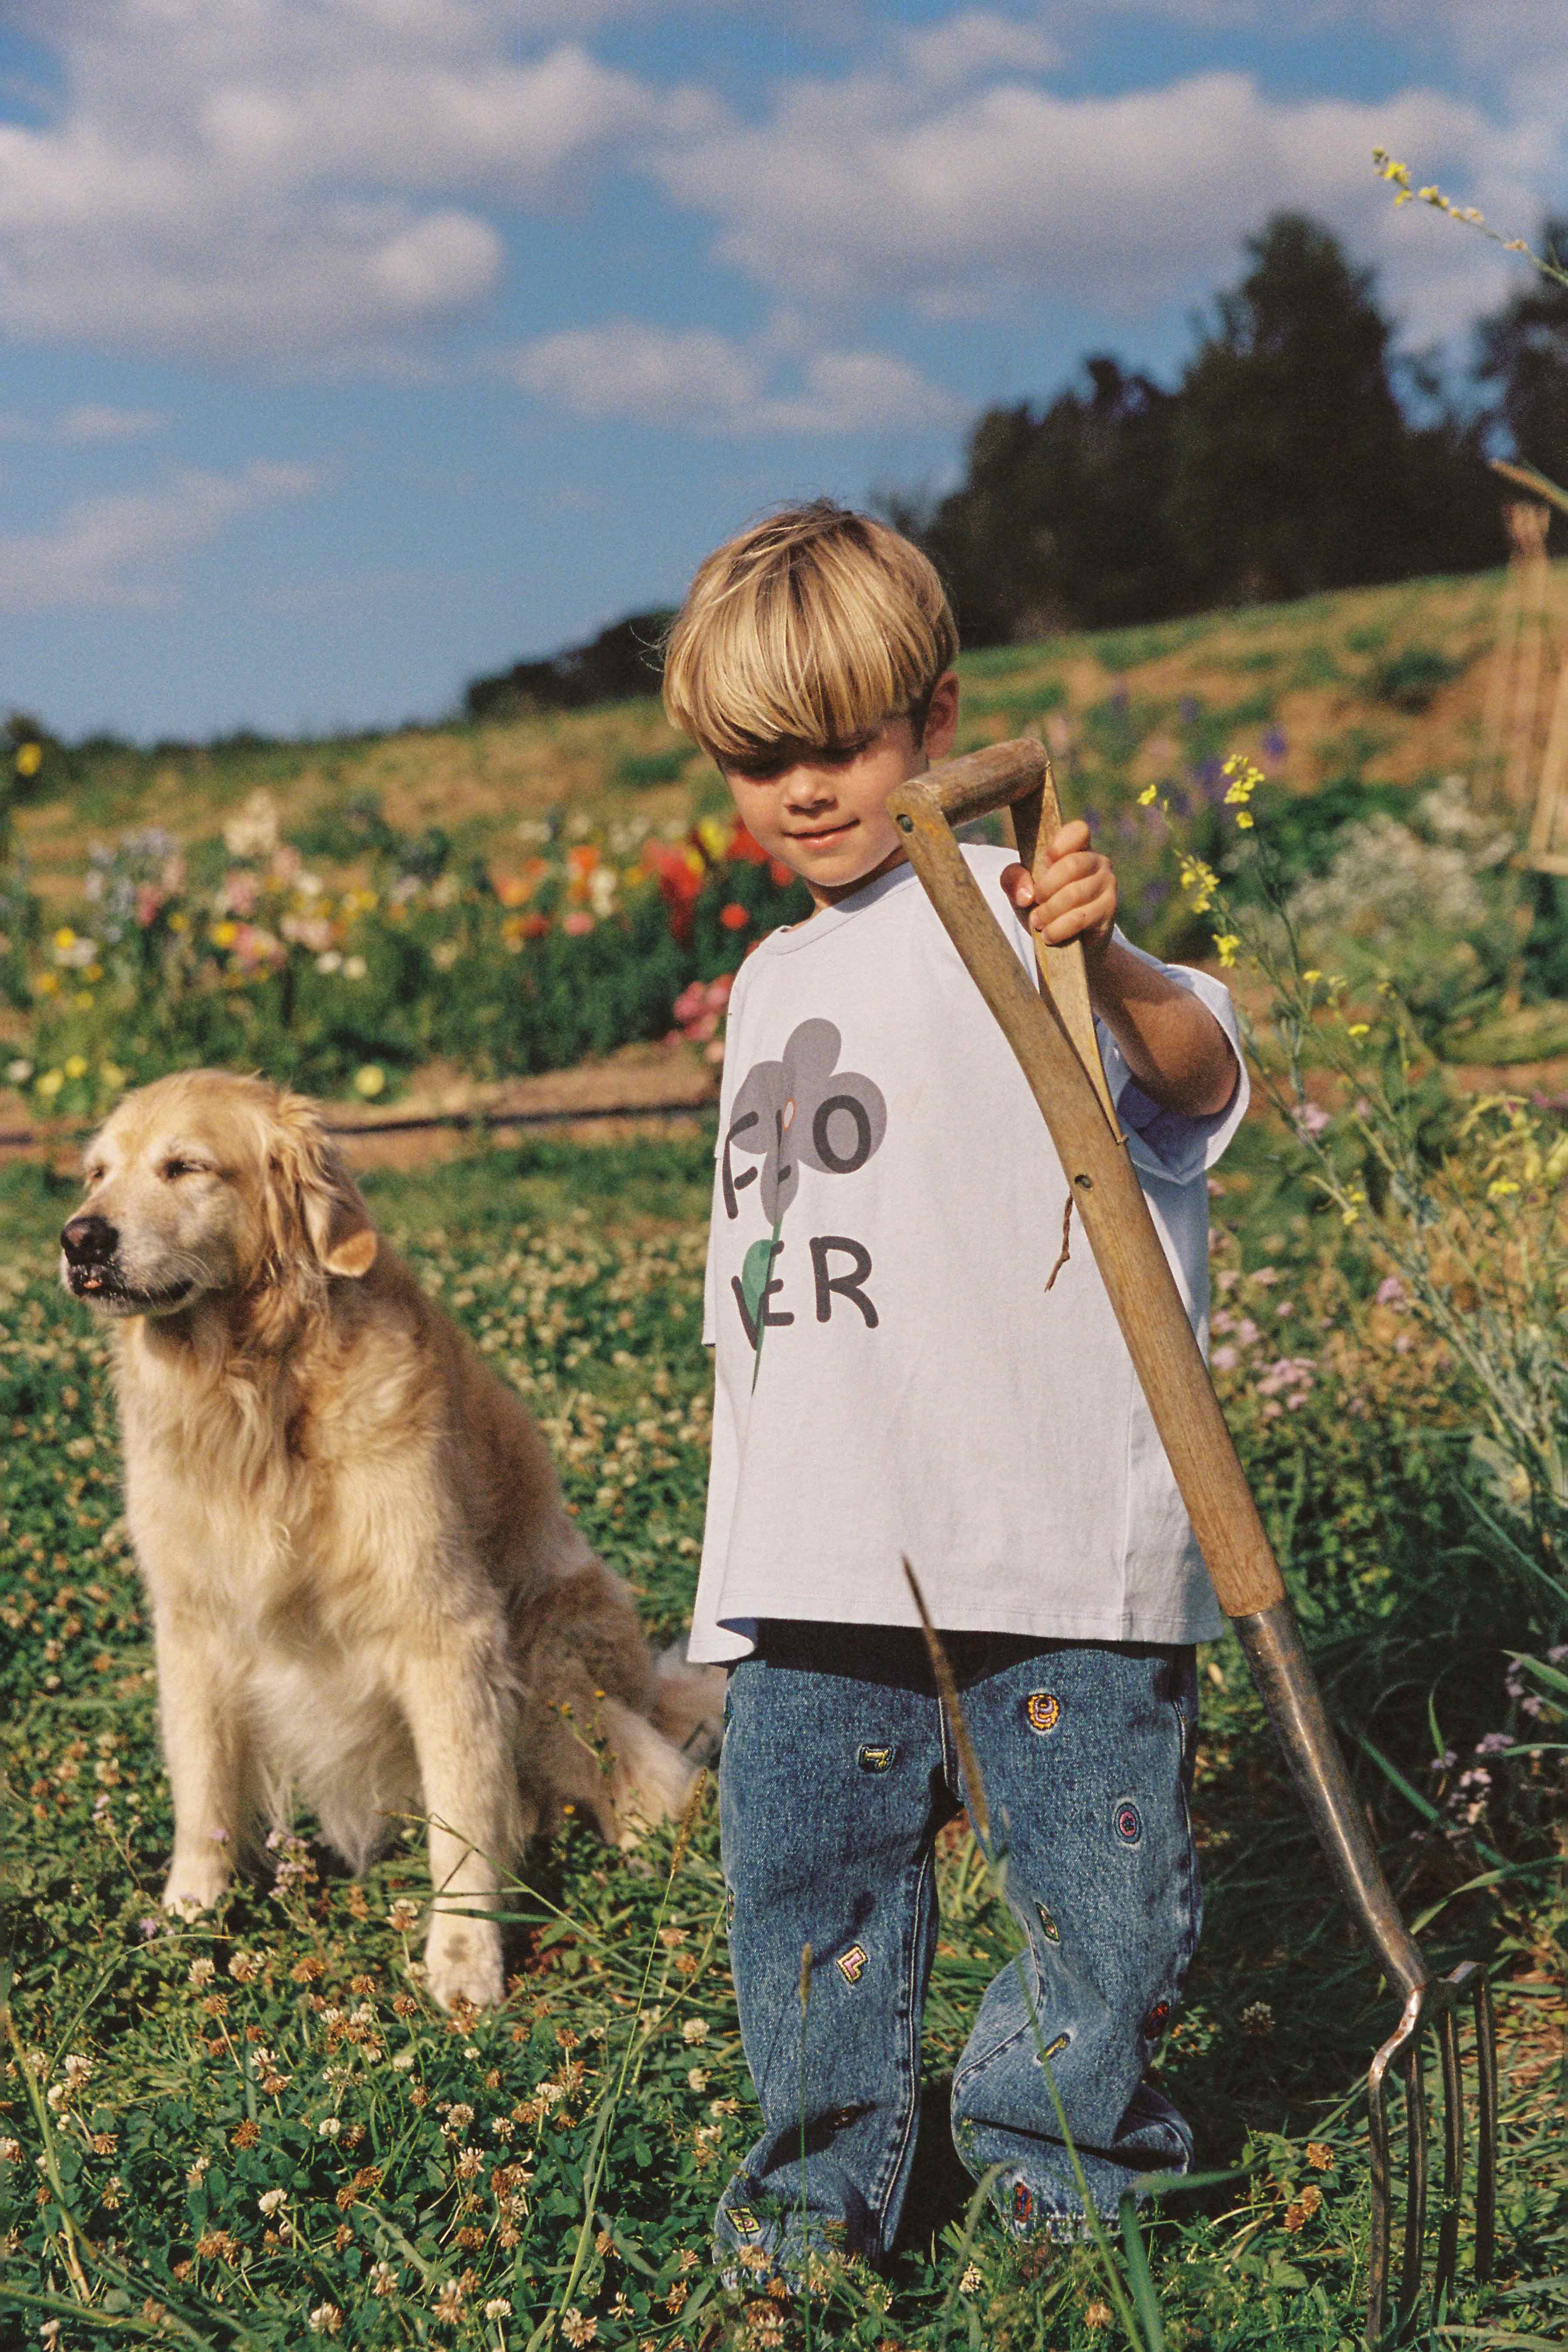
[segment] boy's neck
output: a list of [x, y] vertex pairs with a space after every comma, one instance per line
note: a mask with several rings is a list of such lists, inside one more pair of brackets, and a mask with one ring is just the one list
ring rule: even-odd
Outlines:
[[854, 881], [836, 886], [821, 886], [807, 878], [806, 885], [814, 902], [814, 912], [827, 908], [863, 890], [889, 872], [908, 863], [907, 854], [901, 845], [895, 846], [879, 865]]

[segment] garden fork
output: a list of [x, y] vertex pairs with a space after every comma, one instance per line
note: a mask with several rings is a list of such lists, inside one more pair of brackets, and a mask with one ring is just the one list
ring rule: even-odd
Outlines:
[[912, 865], [947, 932], [1009, 1042], [1045, 1118], [1223, 1608], [1229, 1615], [1342, 1896], [1403, 2005], [1398, 2027], [1373, 2056], [1367, 2081], [1373, 2206], [1368, 2263], [1366, 2344], [1381, 2341], [1390, 2266], [1394, 2197], [1385, 2081], [1392, 2070], [1405, 2080], [1408, 2154], [1398, 2333], [1410, 2318], [1419, 2291], [1427, 2197], [1427, 2123], [1421, 2034], [1436, 2027], [1443, 2084], [1444, 2164], [1434, 2307], [1451, 2289], [1457, 2260], [1464, 2140], [1457, 2012], [1473, 2007], [1479, 2085], [1474, 2261], [1478, 2280], [1489, 2278], [1494, 2250], [1497, 2106], [1494, 2024], [1485, 1966], [1472, 1960], [1436, 1977], [1403, 1922], [1361, 1814], [1276, 1562], [1117, 1120], [1100, 1059], [1081, 948], [1036, 942], [1042, 988], [1034, 987], [960, 853], [952, 827], [1010, 805], [1020, 861], [1042, 880], [1046, 850], [1060, 822], [1048, 759], [1041, 743], [1026, 738], [948, 761], [900, 786], [887, 802]]

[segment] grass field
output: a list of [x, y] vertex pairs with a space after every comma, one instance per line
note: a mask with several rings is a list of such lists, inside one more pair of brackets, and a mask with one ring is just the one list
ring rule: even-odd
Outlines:
[[[216, 1916], [171, 1921], [157, 1911], [171, 1819], [155, 1745], [148, 1632], [119, 1516], [117, 1455], [100, 1332], [52, 1283], [54, 1237], [72, 1193], [41, 1169], [0, 1174], [0, 1634], [8, 2045], [0, 2093], [0, 2342], [294, 2347], [322, 2336], [357, 2346], [770, 2347], [804, 2340], [800, 2314], [724, 2297], [706, 2267], [708, 2221], [752, 2117], [728, 1976], [713, 1799], [632, 1865], [570, 1829], [506, 1895], [510, 1994], [500, 2013], [464, 2024], [434, 2011], [411, 1962], [428, 1884], [416, 1830], [353, 1885], [301, 1832]], [[1521, 1718], [1509, 1656], [1536, 1637], [1530, 1591], [1483, 1554], [1459, 1492], [1467, 1428], [1451, 1367], [1376, 1288], [1376, 1262], [1308, 1204], [1281, 1142], [1247, 1129], [1215, 1200], [1216, 1292], [1229, 1336], [1221, 1387], [1404, 1906], [1440, 1966], [1480, 1950], [1497, 1970], [1505, 2116], [1499, 2276], [1423, 2330], [1433, 2345], [1545, 2347], [1568, 2319], [1568, 2227], [1561, 2117], [1564, 1895], [1552, 1872], [1551, 1716]], [[1204, 1727], [1195, 1811], [1208, 1896], [1204, 1944], [1160, 2067], [1219, 2180], [1172, 2201], [1150, 2236], [1163, 2340], [1172, 2347], [1348, 2347], [1358, 2340], [1369, 2207], [1358, 2083], [1393, 2011], [1339, 1913], [1233, 1643], [1203, 1653]], [[492, 1152], [427, 1173], [368, 1179], [375, 1216], [542, 1420], [583, 1528], [638, 1588], [653, 1634], [675, 1631], [690, 1604], [706, 1471], [708, 1372], [698, 1338], [710, 1154], [704, 1142]], [[1015, 2255], [984, 2217], [966, 2224], [968, 2186], [945, 2143], [942, 2082], [1013, 1932], [963, 1823], [941, 1852], [942, 1927], [926, 2027], [927, 2117], [904, 2238], [889, 2280], [847, 2273], [809, 2323], [816, 2345], [1051, 2351], [1130, 2341], [1094, 2250]], [[1485, 1753], [1497, 1768], [1479, 1800], [1458, 1766]]]

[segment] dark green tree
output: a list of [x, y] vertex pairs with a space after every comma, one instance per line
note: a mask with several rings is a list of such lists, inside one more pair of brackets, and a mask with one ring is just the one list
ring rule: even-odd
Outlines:
[[[1560, 485], [1568, 485], [1568, 288], [1541, 274], [1520, 286], [1498, 310], [1483, 318], [1477, 326], [1477, 375], [1483, 383], [1495, 387], [1496, 416], [1507, 431], [1513, 455]], [[1539, 249], [1549, 258], [1568, 266], [1568, 218], [1548, 215], [1540, 231]]]
[[1222, 294], [1180, 385], [1171, 517], [1182, 542], [1185, 571], [1203, 604], [1283, 598], [1394, 577], [1407, 568], [1407, 428], [1390, 375], [1392, 329], [1374, 299], [1373, 272], [1352, 265], [1333, 234], [1302, 215], [1280, 214], [1246, 244], [1252, 265], [1237, 287]]
[[969, 439], [964, 482], [925, 516], [889, 499], [885, 509], [926, 547], [949, 586], [965, 643], [983, 644], [1038, 635], [1064, 626], [1112, 626], [1173, 607], [1172, 552], [1163, 519], [1170, 481], [1173, 397], [1144, 375], [1125, 373], [1114, 358], [1099, 354], [1084, 362], [1086, 383], [1068, 388], [1042, 410], [1023, 404], [983, 415]]

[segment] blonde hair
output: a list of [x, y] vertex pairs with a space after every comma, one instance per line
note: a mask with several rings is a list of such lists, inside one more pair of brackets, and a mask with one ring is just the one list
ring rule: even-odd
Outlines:
[[722, 764], [742, 764], [790, 748], [821, 749], [855, 740], [900, 713], [909, 712], [921, 734], [932, 689], [957, 653], [957, 630], [940, 579], [928, 559], [901, 534], [825, 499], [782, 509], [719, 548], [700, 568], [668, 637], [662, 698], [668, 719]]

